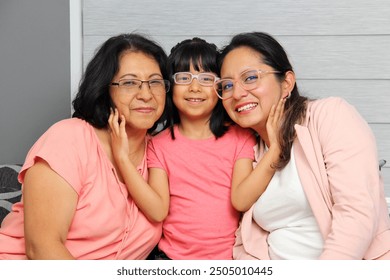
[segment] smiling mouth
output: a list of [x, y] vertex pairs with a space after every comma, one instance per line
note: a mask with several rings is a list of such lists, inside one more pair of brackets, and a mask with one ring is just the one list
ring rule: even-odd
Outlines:
[[206, 99], [196, 98], [187, 98], [184, 100], [188, 101], [193, 102], [202, 102]]
[[135, 108], [134, 110], [141, 113], [149, 113], [154, 111], [154, 108], [150, 107], [138, 107], [140, 108]]
[[250, 103], [248, 104], [244, 104], [246, 105], [236, 108], [237, 113], [238, 112], [240, 112], [252, 110], [254, 108], [259, 104], [255, 103]]

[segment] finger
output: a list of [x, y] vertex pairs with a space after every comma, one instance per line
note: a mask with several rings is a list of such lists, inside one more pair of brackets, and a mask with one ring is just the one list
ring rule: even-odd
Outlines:
[[267, 126], [270, 125], [272, 126], [274, 122], [275, 114], [275, 104], [273, 104], [270, 110], [269, 115], [267, 121]]
[[111, 132], [113, 129], [113, 118], [114, 116], [112, 108], [110, 108], [110, 114], [108, 120], [108, 122], [110, 130]]
[[120, 118], [120, 122], [119, 127], [121, 136], [126, 136], [126, 138], [127, 138], [125, 126], [126, 126], [126, 121], [124, 115], [121, 115]]
[[270, 110], [269, 117], [273, 118], [275, 115], [276, 110], [276, 106], [277, 105], [273, 104]]
[[112, 123], [112, 132], [116, 134], [114, 135], [118, 135], [119, 133], [119, 127], [118, 116], [119, 114], [117, 109], [115, 108], [113, 112]]
[[284, 110], [284, 106], [286, 101], [286, 99], [280, 99], [276, 107], [275, 112], [275, 119], [273, 120], [278, 121], [280, 119], [283, 114]]

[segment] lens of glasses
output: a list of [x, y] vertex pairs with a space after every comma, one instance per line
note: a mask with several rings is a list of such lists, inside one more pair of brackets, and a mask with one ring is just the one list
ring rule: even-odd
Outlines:
[[179, 72], [174, 74], [174, 80], [176, 84], [180, 84], [185, 85], [191, 84], [194, 78], [196, 78], [201, 85], [208, 86], [213, 86], [215, 79], [216, 81], [216, 76], [210, 73], [201, 73], [197, 75], [195, 75], [189, 72]]
[[169, 91], [170, 85], [169, 81], [161, 79], [157, 79], [145, 81], [143, 81], [136, 79], [125, 79], [127, 80], [123, 80], [119, 81], [118, 86], [121, 87], [125, 88], [129, 93], [137, 93], [141, 88], [143, 83], [147, 83], [149, 88], [153, 94], [160, 94], [165, 93]]
[[183, 72], [179, 72], [174, 74], [174, 80], [176, 84], [190, 84], [192, 80], [192, 76], [191, 73]]
[[213, 86], [214, 83], [217, 77], [212, 74], [206, 73], [202, 73], [198, 75], [198, 80], [201, 85], [209, 86]]
[[260, 72], [256, 70], [252, 70], [243, 73], [240, 78], [240, 80], [242, 84], [246, 90], [250, 90], [257, 86], [256, 85], [256, 84], [260, 78], [259, 73]]
[[234, 83], [233, 80], [227, 79], [223, 79], [218, 81], [213, 85], [218, 96], [222, 99], [226, 99], [232, 96], [233, 92]]
[[[241, 74], [241, 75], [238, 81], [242, 89], [250, 91], [255, 89], [259, 84], [261, 78], [261, 74], [279, 73], [279, 71], [270, 71], [254, 70], [250, 70]], [[233, 94], [234, 89], [235, 85], [235, 81], [231, 79], [221, 79], [214, 84], [215, 90], [217, 94], [220, 98], [225, 99], [230, 98]]]

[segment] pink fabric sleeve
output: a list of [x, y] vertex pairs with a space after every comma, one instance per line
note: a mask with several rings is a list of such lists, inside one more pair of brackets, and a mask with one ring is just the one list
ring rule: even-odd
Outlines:
[[81, 127], [82, 124], [80, 120], [76, 122], [65, 120], [55, 124], [46, 131], [37, 141], [33, 146], [28, 153], [24, 164], [19, 175], [19, 181], [23, 184], [26, 170], [35, 164], [38, 158], [40, 158], [47, 162], [54, 171], [68, 182], [71, 187], [79, 194], [82, 186], [83, 169], [82, 165], [83, 159], [86, 159], [87, 153], [85, 149], [86, 145], [85, 140], [83, 139], [85, 127]]
[[157, 154], [157, 152], [155, 148], [153, 139], [152, 138], [149, 142], [147, 149], [147, 164], [148, 168], [160, 168], [165, 170], [166, 172], [166, 167], [162, 162], [160, 158]]
[[256, 140], [252, 131], [248, 129], [244, 129], [234, 125], [234, 129], [236, 129], [238, 139], [237, 143], [242, 146], [238, 148], [238, 152], [236, 160], [239, 159], [244, 158], [248, 158], [254, 160], [254, 147], [256, 144]]
[[374, 135], [366, 122], [359, 114], [355, 108], [340, 98], [332, 98], [317, 109], [312, 121], [317, 130], [322, 149], [327, 176], [333, 201], [332, 210], [332, 223], [331, 230], [325, 241], [324, 249], [320, 259], [362, 259], [370, 245], [376, 233], [379, 214], [380, 183], [378, 174], [376, 145]]

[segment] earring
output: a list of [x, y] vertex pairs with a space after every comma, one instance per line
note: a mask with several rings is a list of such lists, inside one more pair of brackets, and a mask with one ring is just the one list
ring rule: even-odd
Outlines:
[[285, 99], [289, 99], [291, 96], [291, 92], [289, 92], [289, 93], [285, 98]]

